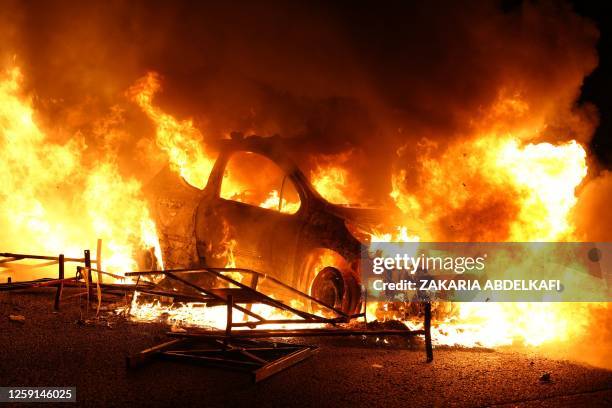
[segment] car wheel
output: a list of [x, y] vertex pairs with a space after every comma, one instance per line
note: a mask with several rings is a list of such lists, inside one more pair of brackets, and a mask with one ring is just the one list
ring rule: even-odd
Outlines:
[[[336, 268], [328, 266], [322, 269], [316, 276], [311, 286], [311, 296], [325, 304], [340, 310], [349, 315], [357, 312], [360, 301], [360, 288], [354, 277], [349, 273], [344, 273]], [[315, 302], [313, 302], [313, 307], [314, 311], [321, 311], [325, 309]]]

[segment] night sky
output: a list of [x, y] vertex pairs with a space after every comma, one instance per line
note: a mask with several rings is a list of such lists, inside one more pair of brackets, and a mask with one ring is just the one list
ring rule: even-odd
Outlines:
[[591, 142], [591, 147], [598, 157], [608, 168], [612, 167], [612, 43], [611, 39], [612, 17], [604, 2], [592, 1], [574, 1], [574, 7], [576, 12], [595, 21], [600, 32], [600, 38], [597, 46], [599, 57], [599, 63], [594, 72], [587, 77], [582, 88], [581, 101], [590, 101], [596, 105], [599, 111], [600, 119], [599, 125]]

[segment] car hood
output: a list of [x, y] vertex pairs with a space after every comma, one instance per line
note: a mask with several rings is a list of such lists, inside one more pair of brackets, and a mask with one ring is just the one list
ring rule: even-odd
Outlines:
[[375, 226], [383, 224], [393, 216], [393, 212], [388, 211], [380, 208], [368, 208], [352, 207], [337, 205], [330, 205], [326, 209], [334, 215], [352, 223], [365, 226]]
[[352, 207], [337, 205], [331, 205], [327, 210], [334, 215], [344, 219], [351, 231], [355, 236], [356, 229], [366, 233], [389, 232], [395, 231], [398, 226], [405, 227], [411, 235], [423, 236], [422, 232], [426, 230], [422, 222], [418, 220], [407, 217], [397, 209], [369, 208]]

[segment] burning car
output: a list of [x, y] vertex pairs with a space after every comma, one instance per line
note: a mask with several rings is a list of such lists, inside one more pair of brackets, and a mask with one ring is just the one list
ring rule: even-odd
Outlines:
[[382, 222], [382, 213], [376, 209], [354, 208], [330, 203], [319, 194], [289, 155], [278, 137], [266, 138], [237, 136], [219, 143], [218, 155], [205, 187], [201, 190], [189, 184], [167, 166], [154, 178], [146, 189], [156, 221], [165, 268], [237, 267], [255, 270], [274, 277], [348, 314], [356, 312], [362, 303], [362, 291], [359, 272], [359, 262], [362, 240], [358, 226], [369, 226]]

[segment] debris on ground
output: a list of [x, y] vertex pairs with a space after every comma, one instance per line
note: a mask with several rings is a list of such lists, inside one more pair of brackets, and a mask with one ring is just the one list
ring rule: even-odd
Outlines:
[[9, 320], [13, 322], [22, 323], [22, 324], [25, 323], [26, 318], [22, 315], [9, 315]]
[[382, 321], [375, 320], [377, 321], [368, 322], [367, 327], [368, 329], [377, 330], [405, 330], [410, 329], [404, 323], [398, 320], [390, 320]]
[[545, 383], [550, 383], [551, 381], [551, 373], [547, 372], [546, 372], [542, 374], [540, 378], [540, 382]]
[[101, 316], [96, 318], [82, 319], [82, 318], [75, 321], [75, 324], [80, 326], [103, 327], [110, 329], [113, 329], [119, 321], [119, 318], [109, 318], [110, 316]]

